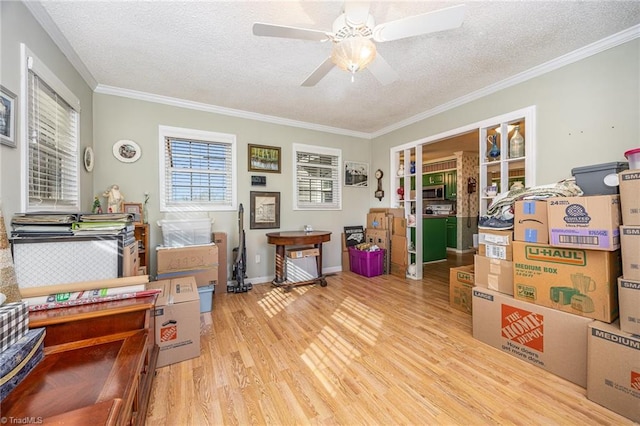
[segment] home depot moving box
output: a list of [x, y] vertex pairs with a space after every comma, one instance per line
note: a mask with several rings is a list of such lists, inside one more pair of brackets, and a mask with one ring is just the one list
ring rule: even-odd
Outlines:
[[474, 285], [474, 265], [468, 265], [452, 268], [450, 268], [450, 292], [449, 299], [451, 307], [460, 311], [471, 314], [472, 312], [472, 289]]
[[640, 226], [640, 197], [637, 195], [640, 194], [640, 170], [634, 169], [636, 170], [630, 170], [619, 173], [619, 188], [621, 205], [622, 219], [622, 224], [627, 225]]
[[480, 229], [478, 234], [479, 246], [479, 255], [491, 258], [511, 261], [513, 258], [513, 249], [512, 245], [513, 241], [513, 230], [498, 230]]
[[587, 196], [583, 197], [564, 197], [552, 198], [547, 202], [549, 229], [549, 241], [551, 245], [562, 247], [612, 251], [620, 249], [619, 232], [618, 228], [621, 224], [620, 197], [616, 195]]
[[218, 247], [213, 243], [208, 244], [177, 247], [157, 247], [157, 271], [159, 280], [169, 279], [186, 276], [193, 276], [198, 286], [207, 286], [215, 283], [218, 279]]
[[622, 331], [638, 335], [640, 335], [640, 280], [629, 280], [624, 277], [618, 277], [618, 294], [620, 327]]
[[480, 255], [474, 255], [475, 285], [486, 288], [513, 296], [513, 262], [504, 260], [488, 258]]
[[617, 279], [621, 274], [621, 264], [620, 251], [606, 251], [565, 248], [515, 241], [514, 246], [514, 298], [574, 314], [607, 322], [611, 322], [618, 317]]
[[[620, 233], [622, 256], [622, 270], [623, 276], [627, 279], [640, 280], [640, 226], [620, 226]], [[640, 192], [637, 197], [640, 198]]]
[[616, 323], [610, 324], [595, 321], [589, 325], [588, 352], [587, 398], [640, 424], [640, 336], [634, 335], [620, 331]]
[[474, 287], [472, 300], [473, 304], [473, 337], [498, 349], [551, 372], [585, 388], [587, 381], [587, 325], [594, 321], [590, 319], [514, 299], [510, 296], [479, 287]]
[[147, 284], [147, 289], [160, 289], [157, 299], [154, 313], [155, 321], [155, 340], [159, 347], [157, 367], [161, 367], [188, 359], [198, 357], [200, 353], [200, 305], [198, 289], [194, 277], [189, 276], [168, 280], [154, 281]]
[[547, 209], [547, 202], [540, 200], [522, 200], [515, 202], [514, 209], [514, 240], [546, 244], [549, 242], [549, 235]]

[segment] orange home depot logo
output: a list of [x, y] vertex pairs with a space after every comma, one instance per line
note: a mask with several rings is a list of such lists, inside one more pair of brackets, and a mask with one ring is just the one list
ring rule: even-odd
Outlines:
[[177, 321], [170, 320], [162, 324], [160, 331], [160, 342], [165, 342], [177, 339]]
[[636, 372], [632, 370], [631, 372], [630, 383], [630, 387], [635, 390], [640, 391], [640, 373]]
[[538, 351], [544, 353], [544, 316], [511, 306], [502, 304], [502, 336], [512, 341]]

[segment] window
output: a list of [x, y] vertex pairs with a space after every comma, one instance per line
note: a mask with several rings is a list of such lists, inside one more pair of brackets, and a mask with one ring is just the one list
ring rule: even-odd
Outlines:
[[159, 126], [160, 158], [160, 211], [236, 210], [236, 140], [234, 135], [164, 126]]
[[294, 153], [293, 157], [295, 174], [294, 175], [294, 185], [295, 191], [294, 198], [294, 210], [341, 210], [341, 150], [305, 145], [293, 144]]
[[80, 211], [79, 190], [79, 128], [80, 114], [79, 101], [49, 69], [23, 45], [21, 45], [26, 98], [26, 130], [24, 135], [26, 148], [25, 163], [25, 172], [23, 189], [26, 193], [23, 198], [25, 211]]

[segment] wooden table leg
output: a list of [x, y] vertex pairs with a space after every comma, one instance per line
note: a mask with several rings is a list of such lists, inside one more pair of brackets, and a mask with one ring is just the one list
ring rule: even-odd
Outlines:
[[285, 252], [285, 245], [276, 245], [275, 268], [275, 277], [274, 284], [280, 284], [284, 282], [284, 275], [283, 277], [284, 272]]

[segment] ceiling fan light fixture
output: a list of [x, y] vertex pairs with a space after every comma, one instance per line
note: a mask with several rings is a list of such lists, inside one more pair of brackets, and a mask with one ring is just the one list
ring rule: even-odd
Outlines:
[[369, 39], [355, 34], [354, 36], [346, 38], [334, 44], [331, 57], [334, 64], [340, 68], [353, 74], [366, 68], [376, 57], [376, 45]]

